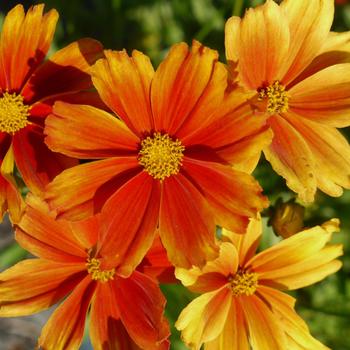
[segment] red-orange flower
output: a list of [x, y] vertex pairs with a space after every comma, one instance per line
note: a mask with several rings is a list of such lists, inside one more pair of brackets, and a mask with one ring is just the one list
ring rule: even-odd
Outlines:
[[334, 10], [334, 0], [283, 0], [280, 6], [271, 0], [267, 0], [264, 5], [247, 11], [243, 19], [232, 17], [227, 21], [225, 38], [227, 60], [238, 61], [238, 79], [243, 86], [250, 91], [256, 91], [258, 101], [268, 116], [268, 123], [275, 134], [271, 145], [264, 150], [265, 156], [275, 170], [286, 179], [288, 186], [299, 195], [300, 199], [307, 202], [313, 201], [317, 187], [331, 196], [340, 196], [343, 192], [342, 187], [350, 189], [350, 145], [336, 128], [350, 126], [350, 78], [348, 73], [350, 69], [349, 33], [330, 33]]
[[96, 95], [89, 93], [79, 94], [78, 91], [91, 88], [91, 77], [86, 73], [90, 65], [98, 58], [102, 56], [102, 47], [97, 41], [90, 39], [83, 39], [73, 43], [55, 53], [48, 61], [43, 62], [51, 43], [58, 17], [57, 13], [54, 9], [43, 15], [44, 4], [34, 6], [25, 14], [24, 10], [22, 5], [17, 5], [6, 16], [2, 29], [0, 43], [0, 161], [1, 165], [0, 196], [0, 219], [6, 208], [13, 212], [14, 221], [18, 219], [18, 212], [19, 202], [13, 202], [7, 191], [3, 191], [2, 176], [15, 185], [15, 181], [12, 174], [16, 165], [25, 183], [31, 191], [39, 195], [43, 192], [45, 185], [65, 168], [78, 162], [50, 151], [44, 143], [43, 129], [44, 119], [51, 110], [52, 103], [57, 99], [75, 102], [91, 101], [93, 104], [97, 99]]
[[[78, 349], [82, 340], [86, 316], [90, 307], [90, 336], [94, 349], [126, 349], [165, 350], [169, 348], [168, 338], [169, 332], [168, 325], [163, 315], [165, 300], [156, 281], [147, 275], [135, 270], [136, 266], [130, 266], [130, 252], [125, 245], [121, 236], [115, 255], [108, 258], [101, 253], [102, 246], [98, 244], [98, 239], [106, 230], [117, 229], [107, 212], [80, 222], [71, 223], [65, 220], [55, 221], [52, 214], [28, 205], [16, 231], [16, 239], [25, 249], [40, 258], [25, 260], [0, 274], [0, 317], [11, 317], [31, 314], [46, 309], [67, 297], [52, 315], [45, 326], [39, 339], [39, 346], [46, 350], [71, 350]], [[124, 226], [121, 221], [117, 226]]]
[[176, 269], [176, 276], [190, 289], [204, 294], [194, 300], [182, 311], [176, 324], [177, 328], [182, 331], [182, 338], [191, 349], [199, 350], [203, 342], [206, 350], [223, 350], [232, 349], [247, 350], [270, 349], [279, 350], [294, 349], [319, 350], [327, 348], [309, 334], [308, 326], [296, 313], [294, 309], [295, 299], [280, 291], [297, 289], [315, 283], [341, 268], [341, 262], [335, 259], [342, 254], [342, 245], [327, 245], [332, 233], [338, 229], [338, 221], [334, 219], [321, 226], [317, 226], [299, 233], [255, 255], [261, 234], [261, 221], [252, 221], [245, 236], [225, 231], [225, 238], [231, 241], [222, 243], [219, 258], [207, 264], [203, 269]]
[[[270, 141], [270, 134], [266, 130], [264, 117], [255, 117], [239, 91], [227, 91], [227, 72], [225, 66], [218, 62], [218, 53], [194, 41], [192, 52], [184, 42], [173, 46], [168, 56], [155, 72], [148, 57], [135, 50], [130, 58], [126, 52], [105, 51], [106, 59], [99, 60], [92, 68], [92, 80], [102, 99], [119, 118], [93, 107], [56, 103], [54, 107], [54, 114], [48, 117], [45, 128], [46, 142], [52, 150], [74, 157], [97, 160], [64, 171], [47, 187], [47, 198], [51, 206], [58, 210], [59, 215], [76, 219], [99, 211], [105, 204], [116, 218], [122, 217], [128, 226], [128, 236], [138, 242], [143, 242], [144, 253], [149, 248], [158, 224], [160, 236], [172, 262], [182, 266], [202, 265], [217, 255], [214, 233], [215, 223], [243, 233], [250, 217], [266, 205], [266, 200], [261, 194], [261, 189], [253, 177], [241, 171], [254, 169], [262, 147]], [[115, 251], [113, 235], [104, 239], [109, 240], [108, 251]]]

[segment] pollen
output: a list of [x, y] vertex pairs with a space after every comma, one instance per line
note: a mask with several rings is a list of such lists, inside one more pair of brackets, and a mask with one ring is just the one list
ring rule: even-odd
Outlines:
[[258, 97], [259, 101], [267, 100], [267, 112], [271, 114], [275, 114], [282, 113], [287, 111], [289, 106], [289, 96], [283, 85], [279, 81], [275, 81], [273, 84], [265, 88], [260, 88], [258, 91]]
[[4, 92], [0, 100], [0, 131], [5, 132], [10, 134], [14, 134], [18, 131], [27, 126], [30, 107], [24, 104], [23, 96]]
[[102, 282], [107, 282], [114, 279], [115, 272], [115, 268], [108, 270], [101, 270], [100, 267], [101, 263], [99, 259], [93, 258], [88, 258], [87, 261], [86, 265], [88, 273], [91, 274], [91, 278], [94, 280]]
[[232, 291], [234, 296], [238, 296], [243, 295], [249, 296], [254, 294], [257, 288], [258, 284], [258, 277], [257, 273], [253, 273], [238, 271], [234, 276], [230, 276], [229, 279], [229, 286]]
[[141, 148], [138, 159], [139, 163], [143, 166], [145, 171], [154, 178], [162, 181], [166, 178], [178, 173], [182, 164], [183, 153], [185, 148], [178, 139], [174, 140], [167, 134], [162, 134], [157, 132], [146, 138], [141, 143]]

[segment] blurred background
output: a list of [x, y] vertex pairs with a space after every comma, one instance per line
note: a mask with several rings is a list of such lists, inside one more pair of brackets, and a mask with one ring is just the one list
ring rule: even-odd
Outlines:
[[[47, 10], [55, 8], [60, 12], [60, 18], [51, 52], [75, 40], [84, 37], [92, 37], [102, 42], [105, 48], [116, 49], [126, 48], [129, 52], [135, 48], [150, 56], [155, 66], [163, 59], [171, 45], [180, 41], [190, 43], [194, 38], [219, 51], [221, 60], [225, 62], [224, 53], [224, 23], [231, 15], [242, 15], [246, 7], [257, 6], [263, 0], [76, 0], [72, 1], [48, 0], [46, 1], [21, 1], [26, 8], [33, 4], [45, 2]], [[266, 247], [278, 241], [280, 237], [272, 230], [271, 224], [283, 235], [286, 231], [278, 225], [278, 216], [286, 210], [291, 214], [291, 221], [301, 226], [309, 226], [321, 223], [333, 217], [341, 218], [342, 231], [334, 236], [334, 242], [342, 242], [346, 250], [343, 259], [344, 267], [340, 272], [313, 286], [294, 293], [298, 300], [297, 307], [299, 313], [307, 322], [313, 335], [334, 350], [350, 350], [350, 191], [346, 191], [341, 198], [331, 198], [318, 192], [315, 203], [304, 209], [293, 203], [294, 195], [286, 188], [284, 180], [276, 175], [263, 158], [254, 174], [260, 182], [271, 202], [272, 207], [264, 213], [264, 223], [266, 227], [262, 247]], [[34, 349], [37, 336], [50, 311], [43, 314], [17, 319], [0, 319], [0, 350], [15, 350]], [[0, 225], [0, 271], [26, 257], [27, 253], [15, 244], [8, 221]], [[166, 285], [161, 287], [168, 298], [167, 315], [172, 325], [181, 310], [194, 296], [179, 285]], [[350, 2], [346, 0], [337, 0], [335, 20], [332, 29], [340, 32], [350, 30]], [[7, 11], [18, 3], [15, 1], [0, 0], [0, 26]], [[187, 349], [181, 341], [177, 332], [173, 329], [171, 350]], [[91, 349], [87, 339], [81, 349]], [[345, 134], [349, 138], [349, 131], [343, 130]]]

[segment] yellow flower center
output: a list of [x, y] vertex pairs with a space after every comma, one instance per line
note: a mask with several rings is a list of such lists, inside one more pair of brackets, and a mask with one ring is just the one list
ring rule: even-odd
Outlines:
[[257, 288], [258, 284], [258, 274], [256, 273], [241, 272], [239, 271], [238, 273], [233, 276], [229, 276], [229, 281], [230, 285], [229, 286], [232, 291], [234, 296], [238, 296], [243, 295], [249, 296], [254, 294]]
[[93, 258], [88, 258], [87, 261], [86, 265], [88, 273], [91, 274], [91, 278], [94, 280], [102, 282], [106, 282], [114, 279], [115, 272], [114, 268], [110, 270], [102, 270], [101, 272], [100, 265], [101, 263], [99, 259]]
[[6, 91], [0, 99], [0, 131], [12, 134], [27, 126], [30, 107], [24, 104], [23, 101], [24, 101], [23, 96], [9, 93]]
[[154, 178], [161, 181], [170, 176], [178, 173], [182, 163], [183, 153], [185, 148], [178, 139], [174, 141], [168, 134], [162, 134], [156, 131], [151, 138], [150, 136], [146, 138], [141, 142], [141, 149], [139, 153], [139, 162], [144, 168], [144, 170]]
[[267, 98], [267, 112], [271, 114], [283, 113], [287, 111], [289, 106], [288, 101], [289, 103], [289, 97], [287, 92], [284, 87], [279, 81], [275, 81], [273, 84], [265, 88], [260, 88], [258, 91], [258, 97], [259, 101], [266, 100]]

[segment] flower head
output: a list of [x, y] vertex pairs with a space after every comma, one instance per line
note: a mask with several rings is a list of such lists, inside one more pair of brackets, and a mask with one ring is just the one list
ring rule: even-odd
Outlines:
[[[100, 211], [102, 207], [118, 208], [114, 215], [123, 216], [126, 223], [132, 227], [135, 242], [144, 241], [143, 249], [147, 250], [153, 239], [155, 230], [159, 224], [159, 233], [172, 263], [183, 266], [202, 265], [217, 255], [214, 232], [215, 223], [243, 233], [248, 222], [248, 216], [253, 216], [266, 205], [266, 200], [261, 194], [261, 189], [255, 180], [244, 171], [253, 171], [262, 147], [270, 142], [270, 133], [266, 130], [264, 117], [255, 116], [239, 91], [227, 91], [227, 72], [225, 67], [217, 61], [218, 53], [194, 41], [192, 51], [183, 43], [174, 45], [155, 73], [148, 57], [137, 51], [133, 52], [131, 57], [124, 51], [105, 51], [106, 58], [98, 61], [91, 70], [93, 82], [102, 99], [116, 115], [88, 106], [56, 103], [53, 112], [46, 121], [46, 142], [52, 150], [73, 157], [97, 160], [64, 171], [47, 188], [47, 198], [51, 207], [56, 209], [60, 216], [76, 220]], [[105, 237], [109, 242], [107, 250], [114, 251], [114, 237]]]
[[237, 67], [238, 81], [247, 91], [256, 92], [255, 102], [268, 118], [267, 122], [274, 134], [272, 143], [264, 149], [265, 156], [277, 173], [285, 178], [288, 186], [299, 195], [300, 199], [306, 202], [312, 202], [317, 188], [332, 196], [342, 195], [342, 187], [350, 189], [350, 145], [336, 128], [350, 125], [349, 101], [350, 95], [350, 80], [348, 72], [350, 68], [348, 40], [349, 33], [336, 34], [330, 32], [334, 11], [334, 0], [283, 0], [279, 6], [272, 0], [267, 0], [264, 5], [248, 10], [242, 20], [237, 17], [231, 17], [227, 22], [225, 32], [226, 55], [229, 62], [233, 61]]
[[298, 348], [313, 350], [326, 348], [309, 334], [307, 326], [294, 310], [295, 299], [281, 291], [292, 290], [310, 285], [337, 271], [341, 266], [341, 262], [335, 259], [342, 254], [342, 245], [327, 245], [333, 231], [338, 230], [338, 221], [334, 219], [324, 224], [301, 232], [255, 255], [261, 234], [261, 224], [259, 220], [252, 220], [246, 234], [240, 235], [224, 230], [223, 236], [226, 241], [221, 243], [219, 256], [216, 260], [209, 262], [203, 269], [195, 268], [188, 270], [177, 268], [176, 275], [184, 285], [192, 290], [203, 294], [191, 302], [180, 314], [176, 326], [182, 333], [182, 337], [186, 344], [197, 350], [205, 343], [205, 349], [215, 350], [238, 349], [242, 350], [267, 348], [279, 350]]
[[[168, 325], [163, 315], [165, 302], [156, 280], [141, 272], [129, 264], [128, 247], [120, 246], [112, 257], [101, 254], [101, 247], [98, 243], [99, 236], [104, 235], [105, 230], [114, 229], [110, 224], [110, 217], [106, 213], [78, 222], [72, 223], [64, 220], [56, 221], [52, 212], [50, 214], [44, 203], [31, 197], [16, 231], [16, 239], [26, 249], [38, 258], [24, 260], [0, 274], [0, 317], [11, 317], [31, 314], [48, 308], [65, 298], [52, 315], [42, 331], [38, 345], [44, 349], [51, 350], [79, 349], [84, 332], [85, 319], [90, 308], [90, 336], [94, 349], [117, 349], [121, 348], [159, 350], [166, 350], [169, 346], [167, 339], [169, 332]], [[164, 262], [163, 253], [158, 249], [158, 261]]]
[[[65, 168], [77, 164], [76, 160], [51, 152], [44, 143], [43, 126], [45, 118], [50, 112], [54, 101], [59, 100], [74, 102], [80, 102], [89, 101], [93, 104], [99, 101], [96, 94], [79, 92], [91, 88], [91, 80], [87, 71], [90, 65], [98, 58], [102, 56], [102, 47], [97, 41], [90, 39], [83, 39], [73, 43], [58, 51], [48, 60], [44, 62], [45, 57], [49, 49], [55, 30], [58, 14], [55, 9], [43, 14], [44, 4], [32, 6], [26, 14], [22, 5], [17, 5], [6, 16], [3, 24], [0, 41], [0, 147], [1, 177], [9, 180], [13, 186], [10, 193], [0, 184], [0, 219], [8, 209], [14, 222], [19, 220], [18, 208], [22, 206], [20, 193], [16, 190], [17, 186], [13, 175], [15, 166], [17, 167], [27, 187], [38, 195], [42, 195], [46, 185], [50, 181]], [[13, 191], [17, 191], [17, 195], [13, 196]]]

